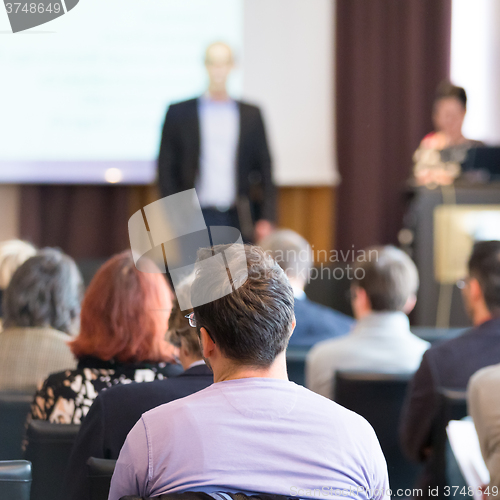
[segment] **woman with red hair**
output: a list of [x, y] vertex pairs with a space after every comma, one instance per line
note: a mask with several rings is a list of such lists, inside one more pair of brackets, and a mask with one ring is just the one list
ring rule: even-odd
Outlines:
[[163, 275], [159, 273], [146, 273], [137, 271], [130, 252], [124, 252], [111, 258], [99, 269], [89, 285], [82, 304], [80, 334], [68, 345], [78, 361], [77, 369], [56, 373], [49, 376], [36, 394], [32, 405], [31, 418], [48, 420], [56, 423], [79, 424], [85, 416], [97, 395], [102, 390], [120, 384], [151, 381], [175, 375], [182, 371], [179, 366], [169, 364], [174, 358], [174, 347], [165, 340], [172, 303], [172, 293]]

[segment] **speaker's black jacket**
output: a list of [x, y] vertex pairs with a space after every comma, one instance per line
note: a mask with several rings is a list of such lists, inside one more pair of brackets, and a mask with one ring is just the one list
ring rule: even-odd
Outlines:
[[[254, 221], [261, 219], [275, 221], [275, 188], [273, 184], [271, 172], [271, 160], [261, 113], [258, 107], [237, 100], [240, 119], [240, 127], [237, 154], [237, 202], [240, 218], [249, 216]], [[174, 194], [195, 187], [195, 182], [199, 169], [200, 147], [200, 131], [197, 98], [170, 105], [167, 112], [162, 133], [158, 163], [158, 177], [160, 190], [162, 197]]]

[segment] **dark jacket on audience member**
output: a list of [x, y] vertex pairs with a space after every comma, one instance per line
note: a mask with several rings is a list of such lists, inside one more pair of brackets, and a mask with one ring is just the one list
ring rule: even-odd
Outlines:
[[421, 364], [409, 386], [403, 410], [400, 431], [401, 442], [403, 449], [410, 459], [425, 463], [425, 468], [419, 486], [424, 489], [424, 496], [427, 496], [427, 486], [437, 486], [438, 479], [433, 471], [433, 456], [426, 457], [424, 451], [427, 447], [432, 447], [432, 428], [436, 418], [438, 409], [436, 397], [439, 388], [462, 390], [466, 389], [469, 379], [476, 371], [486, 366], [500, 363], [500, 318], [496, 318], [470, 330], [458, 337], [436, 344], [424, 353]]
[[122, 446], [129, 432], [140, 418], [142, 414], [158, 406], [194, 393], [207, 387], [213, 383], [213, 374], [206, 365], [198, 365], [190, 368], [177, 377], [151, 382], [118, 386], [101, 392], [92, 405], [82, 425], [73, 448], [65, 478], [63, 498], [67, 500], [89, 500], [89, 487], [87, 479], [87, 468], [86, 463], [89, 457], [112, 459], [117, 459]]
[[294, 308], [296, 322], [296, 326], [289, 342], [290, 346], [310, 347], [318, 342], [347, 334], [350, 330], [354, 322], [353, 318], [332, 309], [316, 303], [306, 298], [296, 298]]

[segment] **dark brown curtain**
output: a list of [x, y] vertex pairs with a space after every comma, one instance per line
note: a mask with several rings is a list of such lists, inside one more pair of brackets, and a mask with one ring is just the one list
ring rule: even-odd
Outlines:
[[341, 249], [360, 249], [369, 245], [395, 243], [402, 223], [405, 183], [411, 173], [412, 155], [424, 135], [432, 130], [431, 116], [434, 93], [439, 82], [449, 76], [451, 25], [451, 0], [336, 0], [336, 95], [338, 162], [342, 181], [338, 191], [337, 247]]
[[21, 203], [20, 226], [21, 237], [30, 241], [39, 247], [52, 246], [58, 247], [76, 259], [96, 259], [109, 257], [113, 254], [129, 248], [128, 232], [129, 198], [130, 187], [122, 186], [47, 186], [23, 186], [21, 192]]

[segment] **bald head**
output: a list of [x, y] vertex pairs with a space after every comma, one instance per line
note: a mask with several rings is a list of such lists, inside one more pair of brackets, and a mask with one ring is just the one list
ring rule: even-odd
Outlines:
[[205, 64], [229, 63], [232, 64], [233, 62], [233, 57], [232, 50], [229, 45], [223, 42], [214, 42], [208, 46], [205, 52]]
[[227, 79], [234, 65], [232, 50], [226, 43], [220, 42], [215, 42], [208, 46], [205, 53], [205, 67], [206, 67], [209, 79], [209, 92], [216, 98], [218, 94], [222, 96], [226, 93], [226, 87]]

